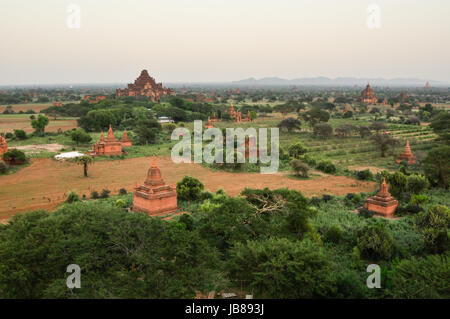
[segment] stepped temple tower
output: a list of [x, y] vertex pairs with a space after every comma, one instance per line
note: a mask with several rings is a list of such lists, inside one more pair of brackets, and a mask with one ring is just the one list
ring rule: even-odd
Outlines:
[[408, 165], [413, 165], [417, 164], [417, 161], [411, 150], [409, 143], [409, 140], [407, 140], [405, 148], [402, 154], [398, 157], [396, 161], [397, 163], [401, 163], [402, 161], [406, 161]]
[[368, 83], [366, 87], [361, 94], [359, 100], [360, 98], [361, 102], [369, 104], [376, 104], [378, 100], [372, 89]]
[[7, 152], [8, 150], [8, 148], [6, 140], [3, 136], [0, 135], [0, 158], [2, 154]]
[[367, 209], [385, 217], [393, 217], [393, 216], [398, 205], [398, 201], [393, 197], [391, 195], [388, 191], [388, 187], [386, 183], [385, 179], [383, 179], [380, 190], [375, 196], [369, 197], [366, 199], [364, 207]]
[[166, 214], [177, 211], [177, 193], [174, 186], [166, 185], [162, 177], [160, 169], [157, 167], [155, 157], [153, 157], [153, 162], [147, 173], [147, 177], [143, 185], [135, 187], [133, 194], [133, 211], [142, 212], [152, 216]]
[[140, 75], [133, 84], [128, 84], [127, 88], [123, 89], [116, 89], [116, 97], [125, 96], [135, 96], [133, 97], [141, 96], [145, 96], [149, 97], [153, 101], [159, 101], [161, 96], [166, 95], [174, 95], [174, 90], [170, 88], [164, 88], [161, 83], [156, 83], [155, 79], [149, 75], [147, 70], [143, 70]]
[[115, 138], [111, 125], [110, 125], [106, 139], [104, 137], [103, 132], [101, 133], [100, 140], [94, 144], [94, 149], [87, 153], [92, 156], [104, 155], [102, 156], [122, 155], [123, 151], [122, 150], [122, 146], [124, 146], [122, 142], [123, 140], [127, 146], [131, 146], [131, 141], [128, 137], [125, 130], [123, 138], [121, 142]]

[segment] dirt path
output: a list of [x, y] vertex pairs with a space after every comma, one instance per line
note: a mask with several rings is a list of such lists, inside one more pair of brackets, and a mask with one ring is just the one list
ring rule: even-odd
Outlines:
[[[144, 181], [148, 169], [151, 164], [151, 158], [142, 158], [97, 162], [89, 168], [89, 177], [84, 179], [81, 166], [67, 162], [59, 162], [49, 159], [32, 159], [29, 166], [12, 175], [0, 176], [0, 219], [8, 218], [18, 212], [37, 209], [49, 209], [64, 201], [70, 191], [76, 191], [80, 196], [85, 193], [88, 198], [93, 190], [100, 192], [105, 188], [111, 190], [111, 194], [117, 194], [119, 189], [124, 188], [131, 192], [136, 183], [140, 184]], [[207, 190], [214, 192], [221, 188], [225, 190], [229, 195], [238, 195], [245, 187], [256, 188], [276, 188], [287, 187], [301, 191], [308, 196], [325, 193], [340, 195], [344, 195], [350, 192], [366, 192], [373, 191], [376, 187], [375, 183], [359, 181], [343, 176], [321, 176], [307, 180], [299, 180], [290, 178], [281, 173], [270, 175], [265, 175], [257, 173], [232, 173], [217, 171], [212, 171], [197, 164], [174, 164], [169, 157], [157, 157], [157, 163], [161, 170], [166, 183], [174, 184], [182, 179], [186, 175], [198, 178], [204, 183]]]

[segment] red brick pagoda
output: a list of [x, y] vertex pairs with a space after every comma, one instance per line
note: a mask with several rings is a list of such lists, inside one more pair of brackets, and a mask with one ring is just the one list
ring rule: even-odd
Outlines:
[[88, 153], [89, 155], [93, 156], [104, 155], [102, 156], [122, 155], [122, 143], [115, 138], [111, 125], [110, 125], [106, 140], [104, 137], [103, 132], [101, 133], [100, 140], [96, 143], [94, 145], [94, 149]]
[[169, 88], [164, 88], [161, 83], [156, 83], [155, 79], [149, 75], [147, 70], [143, 70], [140, 75], [135, 81], [134, 84], [128, 84], [127, 88], [123, 89], [116, 89], [116, 97], [125, 96], [145, 96], [149, 97], [153, 101], [159, 101], [161, 96], [166, 95], [174, 95], [174, 90]]
[[3, 136], [0, 135], [0, 158], [2, 154], [7, 152], [8, 150], [8, 148], [6, 140]]
[[136, 186], [133, 195], [133, 210], [139, 212], [145, 213], [151, 216], [158, 215], [162, 215], [177, 211], [177, 193], [174, 186], [166, 185], [162, 177], [160, 169], [157, 167], [155, 157], [153, 157], [153, 162], [147, 173], [147, 177], [143, 185], [139, 186]]
[[408, 165], [413, 165], [417, 164], [417, 161], [411, 150], [409, 143], [409, 140], [407, 140], [405, 148], [402, 154], [398, 157], [396, 161], [397, 163], [401, 163], [402, 161], [406, 161]]
[[132, 142], [129, 138], [127, 134], [127, 132], [128, 131], [124, 130], [123, 135], [120, 141], [122, 145], [122, 147], [128, 147], [132, 146]]
[[364, 90], [363, 90], [360, 96], [360, 98], [361, 102], [369, 104], [376, 104], [378, 100], [372, 89], [368, 83], [366, 87]]
[[380, 190], [375, 196], [369, 197], [366, 199], [364, 207], [368, 210], [388, 218], [393, 217], [393, 216], [398, 205], [398, 201], [393, 197], [391, 195], [388, 191], [388, 187], [386, 183], [385, 179], [383, 179]]

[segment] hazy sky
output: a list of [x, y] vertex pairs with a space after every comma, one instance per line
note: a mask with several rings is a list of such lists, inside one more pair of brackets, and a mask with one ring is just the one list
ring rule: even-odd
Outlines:
[[[195, 81], [224, 81], [275, 76], [286, 78], [318, 76], [338, 77], [342, 76], [363, 77], [414, 77], [426, 79], [450, 81], [450, 1], [446, 0], [333, 0], [95, 0], [0, 0], [0, 85], [18, 84], [125, 82], [132, 82], [145, 67], [157, 81], [170, 82]], [[80, 6], [80, 28], [69, 28], [67, 8], [71, 2]], [[366, 25], [369, 15], [373, 18], [374, 11], [366, 12], [371, 3], [380, 7], [380, 28], [371, 29]]]

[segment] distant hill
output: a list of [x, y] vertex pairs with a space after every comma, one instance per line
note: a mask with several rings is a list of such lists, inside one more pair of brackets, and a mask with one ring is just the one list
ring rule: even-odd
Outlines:
[[424, 87], [427, 81], [429, 82], [431, 86], [450, 86], [448, 82], [428, 80], [413, 78], [395, 78], [391, 79], [377, 78], [364, 78], [342, 77], [335, 78], [321, 77], [314, 77], [291, 79], [291, 80], [274, 77], [270, 77], [257, 79], [251, 78], [231, 82], [232, 85], [252, 86], [261, 85], [270, 85], [275, 86], [280, 85], [319, 86], [363, 86], [369, 83], [373, 86], [405, 86]]

